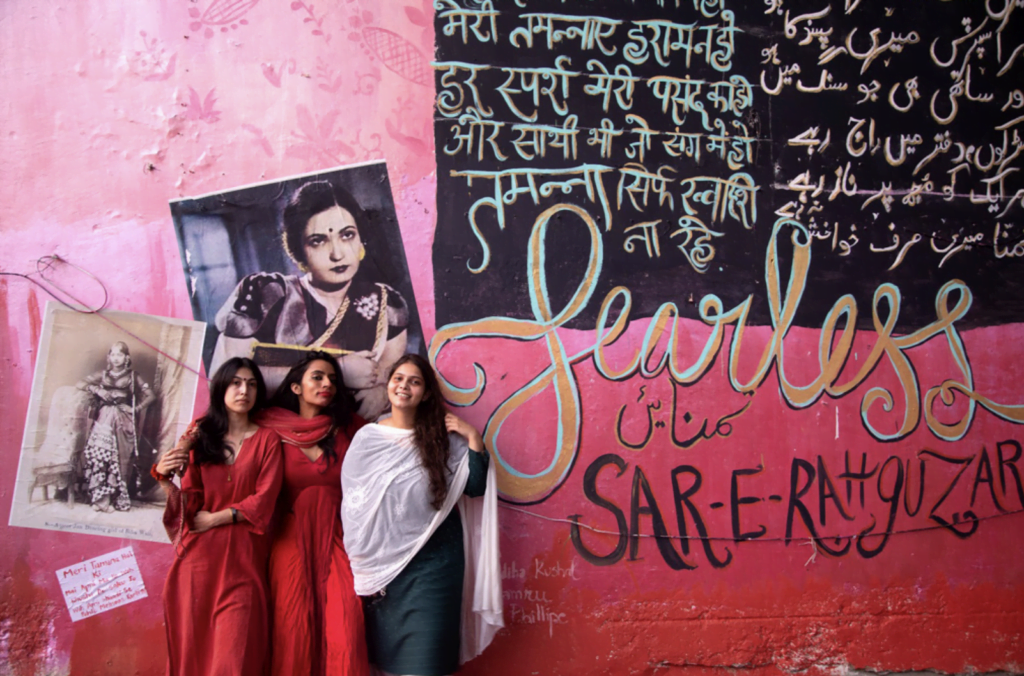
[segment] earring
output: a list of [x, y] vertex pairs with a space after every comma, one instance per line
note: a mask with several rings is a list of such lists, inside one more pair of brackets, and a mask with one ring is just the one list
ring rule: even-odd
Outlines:
[[360, 251], [358, 258], [360, 261], [364, 260], [366, 255], [366, 250], [364, 246]]

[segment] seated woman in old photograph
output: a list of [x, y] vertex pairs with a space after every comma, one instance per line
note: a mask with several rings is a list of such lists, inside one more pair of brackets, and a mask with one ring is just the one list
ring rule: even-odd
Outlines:
[[78, 459], [78, 473], [79, 493], [86, 496], [95, 510], [104, 512], [129, 510], [131, 506], [128, 483], [134, 480], [133, 471], [137, 472], [134, 460], [139, 454], [141, 415], [155, 399], [152, 389], [133, 369], [128, 347], [124, 342], [115, 342], [106, 356], [106, 368], [86, 377], [76, 387], [87, 394], [90, 400], [92, 425], [84, 449]]
[[406, 350], [409, 313], [404, 297], [391, 286], [361, 274], [361, 264], [367, 254], [360, 228], [367, 226], [364, 212], [350, 193], [328, 181], [309, 181], [297, 189], [282, 212], [282, 240], [287, 253], [304, 274], [297, 276], [262, 271], [243, 278], [216, 316], [216, 326], [220, 334], [212, 361], [213, 368], [232, 355], [251, 355], [263, 370], [269, 387], [276, 386], [303, 349], [324, 350], [338, 357], [346, 384], [354, 390], [360, 416], [373, 420], [387, 407], [385, 384], [390, 367]]

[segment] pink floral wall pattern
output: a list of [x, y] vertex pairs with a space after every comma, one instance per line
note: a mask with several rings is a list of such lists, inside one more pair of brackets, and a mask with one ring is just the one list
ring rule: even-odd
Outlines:
[[[432, 79], [432, 73], [426, 59], [411, 43], [395, 32], [382, 28], [371, 26], [367, 26], [358, 34], [360, 39], [366, 46], [368, 50], [388, 68], [410, 82], [425, 86], [430, 86]], [[352, 40], [355, 34], [350, 34]]]
[[340, 164], [355, 157], [356, 153], [352, 146], [342, 141], [338, 135], [340, 131], [335, 125], [341, 112], [337, 109], [326, 112], [321, 116], [314, 115], [302, 104], [295, 109], [299, 127], [299, 131], [292, 131], [292, 137], [298, 141], [289, 146], [286, 155], [306, 160], [325, 160], [327, 163]]
[[202, 31], [205, 37], [212, 38], [217, 28], [222, 34], [248, 24], [248, 20], [243, 18], [248, 11], [258, 4], [259, 0], [215, 0], [203, 11], [196, 7], [189, 8], [189, 16], [194, 20], [188, 25], [191, 31]]
[[294, 0], [290, 6], [293, 11], [302, 12], [304, 15], [302, 20], [303, 24], [309, 24], [311, 35], [323, 38], [325, 43], [330, 43], [331, 37], [324, 29], [324, 17], [321, 13], [319, 17], [315, 12], [315, 6], [311, 3], [307, 3], [300, 0]]
[[147, 81], [163, 81], [172, 77], [175, 72], [177, 53], [168, 54], [158, 38], [148, 36], [146, 31], [139, 31], [139, 35], [142, 40], [144, 49], [135, 51], [132, 60], [132, 70], [140, 75]]
[[215, 109], [216, 100], [215, 89], [210, 90], [205, 97], [201, 98], [199, 93], [193, 88], [189, 86], [189, 102], [185, 115], [186, 119], [193, 120], [200, 120], [209, 123], [217, 122], [220, 118], [221, 113]]

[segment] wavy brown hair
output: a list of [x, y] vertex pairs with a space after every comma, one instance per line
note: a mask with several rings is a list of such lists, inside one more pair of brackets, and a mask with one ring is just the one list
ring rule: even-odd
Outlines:
[[398, 367], [409, 362], [420, 370], [425, 388], [423, 399], [417, 407], [414, 424], [414, 439], [424, 467], [427, 471], [432, 497], [431, 505], [435, 509], [440, 509], [448, 494], [448, 463], [450, 452], [448, 432], [445, 423], [446, 410], [439, 382], [429, 362], [418, 354], [410, 353], [398, 359], [389, 372], [389, 381]]

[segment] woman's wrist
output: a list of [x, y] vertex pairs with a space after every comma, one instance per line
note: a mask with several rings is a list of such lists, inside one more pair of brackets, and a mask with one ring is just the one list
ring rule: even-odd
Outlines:
[[150, 473], [153, 478], [158, 482], [162, 484], [171, 482], [171, 475], [160, 472], [159, 468], [159, 464], [154, 464], [151, 468]]

